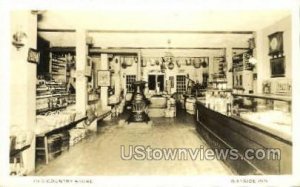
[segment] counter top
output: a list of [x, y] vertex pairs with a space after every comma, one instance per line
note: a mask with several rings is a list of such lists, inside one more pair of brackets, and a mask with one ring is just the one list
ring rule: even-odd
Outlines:
[[264, 133], [265, 134], [269, 135], [276, 139], [280, 140], [290, 145], [292, 145], [292, 135], [293, 134], [284, 132], [279, 129], [274, 128], [274, 127], [267, 124], [263, 124], [254, 122], [240, 117], [239, 116], [231, 115], [230, 116], [219, 112], [206, 107], [205, 105], [205, 101], [197, 100], [197, 104], [199, 104], [208, 109], [225, 117], [227, 117], [238, 121], [242, 124], [254, 129], [258, 130]]
[[248, 97], [254, 98], [269, 99], [281, 101], [291, 102], [292, 101], [292, 97], [290, 96], [277, 95], [271, 94], [240, 94], [232, 93], [233, 96], [237, 96]]
[[73, 127], [74, 126], [78, 123], [87, 119], [86, 115], [85, 117], [83, 117], [66, 125], [53, 129], [40, 133], [36, 134], [37, 137], [41, 137], [57, 133], [58, 132], [59, 132], [64, 129]]

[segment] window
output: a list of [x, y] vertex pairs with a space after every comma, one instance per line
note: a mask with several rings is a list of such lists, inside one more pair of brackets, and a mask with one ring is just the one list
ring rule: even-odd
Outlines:
[[177, 93], [185, 93], [186, 91], [186, 79], [184, 75], [177, 75], [176, 78], [176, 86], [177, 84], [176, 89]]
[[126, 75], [126, 87], [127, 93], [131, 93], [135, 90], [134, 89], [132, 84], [136, 81], [136, 75]]
[[149, 90], [156, 90], [157, 85], [158, 86], [160, 91], [164, 91], [164, 75], [160, 74], [149, 74], [148, 77], [148, 86]]

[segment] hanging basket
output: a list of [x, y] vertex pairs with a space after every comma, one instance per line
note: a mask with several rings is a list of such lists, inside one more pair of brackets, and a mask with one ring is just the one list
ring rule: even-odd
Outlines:
[[126, 63], [124, 61], [121, 65], [123, 69], [126, 69], [127, 67]]
[[168, 65], [168, 69], [172, 70], [173, 68], [174, 70], [174, 63], [171, 61]]

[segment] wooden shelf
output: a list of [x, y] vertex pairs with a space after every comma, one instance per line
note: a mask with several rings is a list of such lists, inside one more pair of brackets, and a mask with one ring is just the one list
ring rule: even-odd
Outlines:
[[36, 99], [40, 99], [54, 97], [64, 96], [68, 96], [68, 94], [48, 94], [50, 95], [46, 95], [36, 96]]
[[68, 106], [62, 106], [60, 107], [50, 108], [38, 110], [36, 112], [37, 115], [39, 115], [43, 114], [47, 112], [54, 111], [66, 108]]
[[53, 72], [50, 74], [55, 75], [65, 75], [65, 73], [59, 73]]
[[47, 88], [37, 88], [36, 91], [49, 91], [49, 89]]

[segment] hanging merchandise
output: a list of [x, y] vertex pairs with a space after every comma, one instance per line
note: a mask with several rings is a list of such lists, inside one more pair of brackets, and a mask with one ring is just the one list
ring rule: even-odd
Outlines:
[[146, 60], [148, 59], [142, 58], [141, 61], [142, 67], [146, 67], [147, 65], [147, 61]]
[[[156, 59], [155, 63], [157, 66], [161, 64], [160, 63], [158, 59]], [[162, 62], [164, 62], [164, 59], [162, 57]]]
[[152, 57], [150, 60], [150, 65], [153, 66], [155, 65], [155, 61]]
[[120, 57], [120, 60], [122, 68], [125, 69], [127, 68], [127, 66], [125, 62], [124, 57]]
[[161, 68], [161, 72], [165, 72], [166, 68], [166, 66], [164, 62], [162, 62], [160, 66]]
[[200, 69], [201, 65], [202, 58], [194, 58], [193, 63], [194, 67], [198, 69], [199, 67]]
[[172, 59], [170, 59], [170, 62], [168, 63], [168, 67], [171, 71], [174, 67], [174, 64]]
[[186, 65], [189, 65], [187, 66], [191, 65], [191, 59], [186, 58], [188, 59], [184, 60], [186, 61]]
[[137, 57], [133, 57], [133, 60], [136, 64], [138, 62], [138, 58]]
[[204, 59], [202, 63], [202, 67], [205, 68], [207, 67], [208, 63], [208, 57], [204, 58]]
[[176, 63], [178, 68], [180, 68], [182, 63], [180, 62], [182, 62], [182, 58], [178, 59], [177, 58]]
[[133, 57], [125, 57], [124, 60], [125, 58], [125, 62], [127, 66], [132, 66], [134, 60]]

